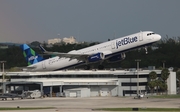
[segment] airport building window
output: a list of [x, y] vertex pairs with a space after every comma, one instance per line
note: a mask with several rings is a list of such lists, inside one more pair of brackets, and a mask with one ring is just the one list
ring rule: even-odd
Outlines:
[[[129, 83], [131, 82], [124, 83], [123, 81], [122, 86], [137, 86], [137, 83]], [[139, 86], [146, 86], [147, 84], [147, 82], [139, 82]]]
[[124, 90], [123, 93], [126, 94], [136, 94], [138, 92], [135, 90]]
[[[34, 76], [36, 75], [28, 76], [11, 76], [11, 79], [21, 79], [36, 78], [118, 78], [118, 75], [108, 74], [103, 74], [97, 75], [99, 74], [87, 75], [78, 75], [74, 74], [72, 75], [42, 75]], [[127, 76], [126, 77], [127, 79]]]
[[135, 75], [118, 75], [118, 78], [137, 78], [137, 76]]

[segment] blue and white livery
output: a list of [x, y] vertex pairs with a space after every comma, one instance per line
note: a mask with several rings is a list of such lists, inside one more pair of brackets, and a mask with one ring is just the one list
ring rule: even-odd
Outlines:
[[[21, 48], [24, 50], [22, 51], [26, 50], [22, 47], [24, 46], [28, 49], [24, 54], [25, 57], [29, 64], [27, 67], [31, 68], [31, 71], [50, 71], [66, 69], [70, 67], [73, 67], [79, 65], [84, 64], [88, 65], [89, 63], [102, 62], [105, 60], [109, 62], [116, 62], [125, 59], [125, 52], [134, 49], [147, 46], [152, 44], [160, 40], [161, 36], [151, 31], [140, 31], [140, 32], [130, 35], [119, 38], [109, 41], [96, 45], [78, 50], [74, 50], [67, 53], [52, 52], [46, 51], [42, 46], [41, 48], [44, 52], [46, 54], [55, 55], [55, 57], [48, 59], [36, 59], [40, 56], [39, 55], [35, 55], [36, 53], [31, 49], [29, 50], [29, 47], [25, 44], [23, 44]], [[29, 54], [33, 52], [33, 55]]]

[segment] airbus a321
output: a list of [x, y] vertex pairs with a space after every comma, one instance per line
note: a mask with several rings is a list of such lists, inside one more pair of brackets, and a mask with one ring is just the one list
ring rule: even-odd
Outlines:
[[[99, 44], [85, 48], [78, 50], [73, 50], [67, 53], [53, 52], [46, 51], [42, 46], [41, 49], [46, 53], [44, 54], [55, 55], [55, 57], [47, 59], [45, 59], [41, 56], [39, 55], [27, 45], [25, 44], [21, 45], [22, 51], [23, 49], [23, 54], [28, 64], [27, 69], [28, 67], [30, 71], [53, 71], [65, 69], [76, 66], [84, 64], [87, 65], [91, 63], [102, 62], [105, 60], [112, 63], [113, 62], [121, 61], [121, 60], [125, 59], [125, 52], [138, 48], [145, 47], [154, 43], [160, 40], [161, 36], [151, 31], [140, 31], [140, 32], [126, 36], [122, 37], [109, 41]], [[99, 68], [103, 68], [103, 64], [102, 66], [100, 63]]]

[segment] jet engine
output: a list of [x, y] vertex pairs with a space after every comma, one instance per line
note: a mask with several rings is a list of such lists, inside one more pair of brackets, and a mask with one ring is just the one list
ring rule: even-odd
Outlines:
[[105, 57], [103, 53], [98, 53], [94, 54], [88, 57], [88, 62], [96, 62], [104, 59]]
[[109, 63], [112, 63], [124, 60], [126, 56], [125, 53], [120, 53], [122, 54], [118, 54], [111, 57], [107, 59], [108, 64]]

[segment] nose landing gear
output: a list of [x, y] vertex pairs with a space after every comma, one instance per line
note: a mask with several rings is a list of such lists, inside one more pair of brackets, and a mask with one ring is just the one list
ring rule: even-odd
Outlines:
[[148, 54], [148, 51], [146, 46], [145, 49], [146, 52], [144, 53]]

